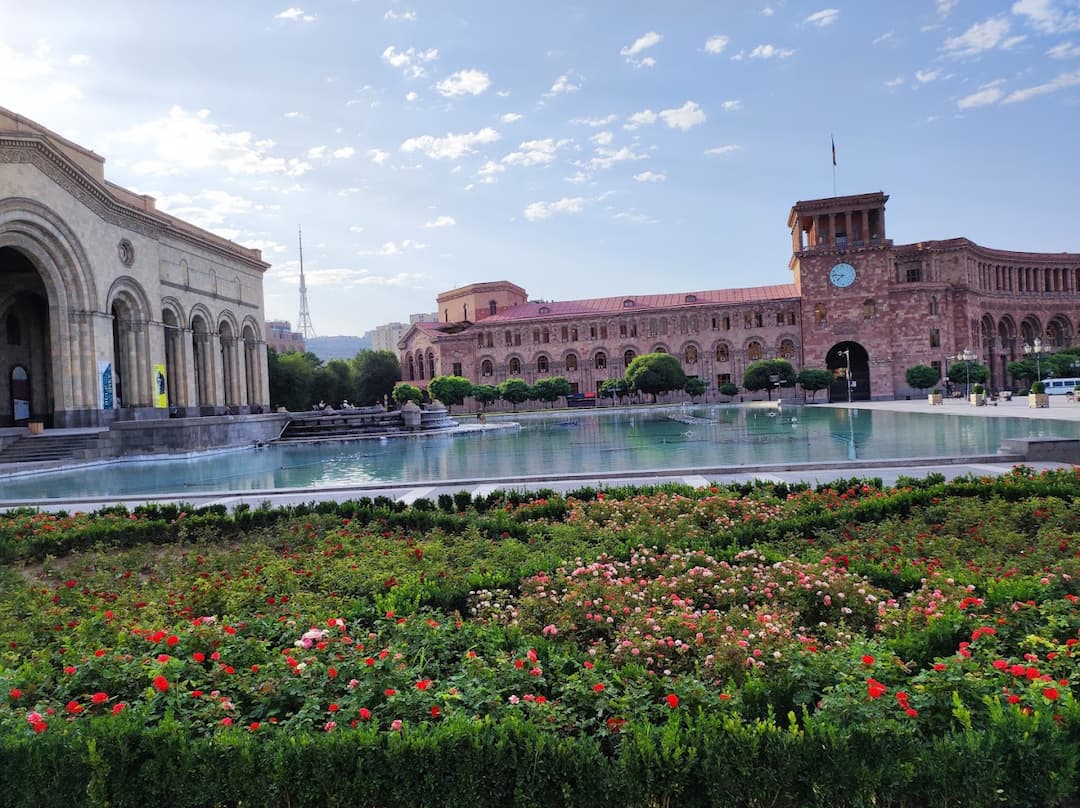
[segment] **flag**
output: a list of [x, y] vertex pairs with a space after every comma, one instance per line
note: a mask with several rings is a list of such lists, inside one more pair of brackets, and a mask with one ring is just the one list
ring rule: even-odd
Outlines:
[[836, 153], [835, 140], [831, 135], [832, 159], [832, 163], [834, 167], [837, 165]]

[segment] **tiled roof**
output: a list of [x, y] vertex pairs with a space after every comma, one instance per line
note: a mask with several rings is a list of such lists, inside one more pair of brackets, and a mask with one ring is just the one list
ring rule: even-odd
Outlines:
[[[712, 304], [755, 303], [797, 298], [797, 292], [794, 283], [767, 286], [664, 294], [632, 295], [554, 302], [532, 301], [509, 308], [483, 319], [484, 324], [525, 320], [536, 318], [549, 318], [579, 315], [607, 315], [632, 311], [678, 308], [689, 308]], [[626, 301], [632, 301], [633, 305], [628, 305]]]

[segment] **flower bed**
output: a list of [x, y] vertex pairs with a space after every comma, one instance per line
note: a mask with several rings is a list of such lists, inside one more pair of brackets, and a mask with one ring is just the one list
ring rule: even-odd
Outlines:
[[473, 502], [466, 494], [405, 507], [387, 500], [256, 510], [157, 508], [57, 516], [21, 511], [0, 517], [0, 556], [6, 560], [0, 616], [0, 756], [0, 804], [27, 804], [46, 791], [62, 804], [321, 805], [455, 804], [918, 805], [1052, 805], [1074, 796], [1080, 749], [1074, 648], [1080, 636], [1080, 520], [1072, 503], [1080, 491], [1077, 471], [1036, 474], [1021, 468], [1001, 479], [907, 480], [894, 489], [855, 479], [817, 488], [765, 485], [582, 491], [567, 496], [500, 493]]

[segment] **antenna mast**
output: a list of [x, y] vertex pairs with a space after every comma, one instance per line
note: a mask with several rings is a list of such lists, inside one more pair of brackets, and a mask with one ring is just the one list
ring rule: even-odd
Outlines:
[[308, 302], [306, 284], [303, 266], [302, 237], [302, 230], [298, 225], [299, 256], [300, 264], [300, 308], [297, 329], [303, 336], [305, 340], [317, 336], [312, 325]]

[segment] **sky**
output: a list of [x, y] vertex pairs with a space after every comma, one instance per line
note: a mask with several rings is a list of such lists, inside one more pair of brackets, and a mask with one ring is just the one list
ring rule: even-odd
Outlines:
[[1080, 0], [650, 0], [290, 0], [95, 0], [0, 0], [0, 104], [104, 155], [108, 180], [156, 198], [160, 209], [264, 253], [266, 317], [298, 322], [300, 228], [312, 326], [316, 335], [361, 335], [377, 325], [434, 310], [438, 293], [469, 283], [508, 279], [542, 301], [791, 283], [788, 211], [797, 200], [877, 191], [888, 193], [887, 235], [899, 244], [962, 236], [995, 249], [1080, 252], [1076, 191], [1080, 183]]

